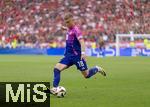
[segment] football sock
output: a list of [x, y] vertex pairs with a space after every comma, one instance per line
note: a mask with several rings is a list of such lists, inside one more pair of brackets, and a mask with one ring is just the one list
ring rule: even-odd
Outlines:
[[99, 70], [95, 67], [94, 67], [90, 69], [89, 68], [89, 72], [86, 78], [89, 78], [96, 74], [98, 71]]
[[60, 72], [62, 71], [58, 70], [60, 69], [54, 68], [54, 76], [53, 83], [53, 87], [58, 87], [60, 80]]

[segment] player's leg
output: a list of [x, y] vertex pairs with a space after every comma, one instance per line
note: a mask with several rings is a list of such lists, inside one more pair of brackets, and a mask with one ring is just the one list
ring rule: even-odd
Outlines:
[[60, 62], [55, 65], [54, 70], [54, 76], [53, 83], [53, 87], [58, 87], [60, 81], [60, 77], [61, 71], [62, 71], [67, 68], [71, 66], [72, 64], [69, 56], [66, 56], [60, 60]]
[[89, 78], [96, 74], [98, 72], [102, 74], [104, 76], [106, 76], [106, 74], [103, 68], [99, 67], [100, 66], [96, 66], [94, 67], [84, 71], [81, 71], [82, 75], [86, 78]]
[[89, 78], [96, 74], [98, 72], [102, 74], [104, 76], [106, 76], [106, 74], [103, 68], [96, 66], [90, 69], [87, 68], [87, 65], [85, 60], [83, 59], [81, 60], [80, 60], [75, 63], [77, 67], [77, 69], [79, 69], [84, 77], [87, 78]]
[[53, 72], [54, 72], [53, 86], [54, 87], [58, 87], [60, 80], [60, 75], [61, 71], [62, 71], [68, 67], [66, 64], [58, 63], [55, 65]]
[[54, 95], [57, 93], [57, 88], [60, 82], [61, 72], [62, 71], [68, 67], [66, 64], [58, 63], [57, 63], [54, 68], [53, 73], [54, 73], [53, 82], [53, 88], [49, 89], [48, 87], [45, 91], [46, 93], [50, 93]]
[[60, 62], [55, 65], [54, 69], [54, 73], [53, 84], [53, 89], [52, 87], [50, 92], [55, 95], [57, 92], [57, 88], [59, 85], [61, 75], [61, 71], [62, 71], [67, 68], [71, 66], [72, 64], [70, 60], [70, 57], [65, 57], [61, 59]]
[[54, 68], [53, 73], [54, 73], [53, 82], [53, 88], [49, 89], [48, 87], [45, 89], [44, 90], [45, 93], [49, 93], [55, 95], [57, 92], [57, 88], [59, 84], [60, 80], [61, 72], [62, 71], [68, 67], [67, 65], [59, 63], [57, 63]]
[[105, 48], [104, 47], [100, 47], [99, 50], [100, 55], [103, 57], [105, 56], [104, 50]]

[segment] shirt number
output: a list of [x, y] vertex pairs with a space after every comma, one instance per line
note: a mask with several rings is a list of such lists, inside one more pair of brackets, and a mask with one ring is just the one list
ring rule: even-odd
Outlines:
[[77, 62], [79, 66], [79, 67], [83, 67], [84, 65], [83, 61], [79, 61]]

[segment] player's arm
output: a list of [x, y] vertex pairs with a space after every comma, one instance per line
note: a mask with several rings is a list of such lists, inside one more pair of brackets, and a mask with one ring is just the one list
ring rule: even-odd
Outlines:
[[81, 59], [85, 59], [86, 58], [85, 51], [85, 44], [83, 36], [81, 32], [78, 28], [76, 28], [76, 32], [75, 32], [78, 40], [81, 46]]
[[85, 43], [83, 38], [79, 39], [79, 40], [81, 47], [81, 54], [85, 54]]
[[84, 61], [86, 57], [85, 52], [85, 43], [83, 38], [79, 39], [79, 40], [81, 47], [81, 59], [84, 59]]
[[61, 26], [61, 29], [64, 30], [68, 30], [68, 28], [64, 26]]

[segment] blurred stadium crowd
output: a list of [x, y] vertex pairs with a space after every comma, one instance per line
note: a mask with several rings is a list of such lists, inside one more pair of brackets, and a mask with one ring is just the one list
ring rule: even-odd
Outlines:
[[65, 47], [65, 31], [61, 31], [61, 26], [64, 25], [63, 21], [63, 17], [65, 13], [70, 12], [75, 16], [76, 21], [81, 28], [86, 39], [86, 43], [88, 47], [97, 47], [96, 42], [98, 45], [100, 41], [105, 41], [106, 44], [114, 43], [115, 39], [115, 33], [137, 33], [146, 34], [144, 33], [150, 34], [150, 0], [0, 0], [0, 48], [14, 48], [21, 47], [19, 48], [28, 47], [32, 48], [37, 47], [43, 48], [52, 47]]

